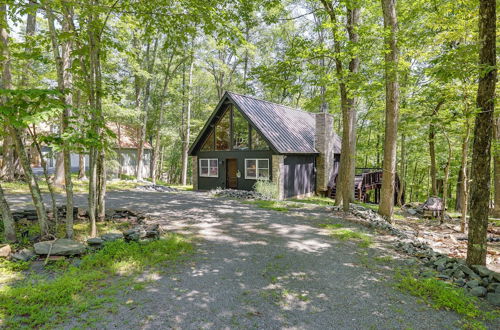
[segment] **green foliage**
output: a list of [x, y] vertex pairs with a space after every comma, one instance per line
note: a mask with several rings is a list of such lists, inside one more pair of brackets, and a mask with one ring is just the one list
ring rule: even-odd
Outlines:
[[12, 286], [5, 286], [0, 289], [0, 316], [4, 321], [3, 326], [9, 328], [36, 328], [40, 327], [49, 328], [63, 320], [70, 315], [74, 316], [92, 309], [99, 308], [104, 302], [109, 301], [109, 297], [120, 284], [125, 284], [115, 275], [131, 275], [139, 273], [150, 267], [175, 261], [183, 255], [192, 251], [192, 245], [185, 239], [177, 235], [170, 235], [163, 239], [147, 243], [127, 243], [123, 241], [117, 241], [108, 243], [100, 250], [95, 253], [84, 256], [79, 267], [70, 266], [52, 279], [41, 278], [35, 281], [27, 280]]
[[278, 199], [279, 188], [276, 182], [270, 181], [271, 180], [258, 179], [254, 185], [253, 187], [255, 191], [259, 193], [265, 197], [271, 199]]
[[407, 292], [422, 299], [423, 302], [437, 309], [451, 310], [465, 317], [464, 327], [474, 329], [486, 329], [486, 326], [480, 321], [487, 320], [497, 320], [500, 316], [499, 312], [486, 312], [480, 307], [478, 298], [472, 296], [464, 289], [442, 281], [435, 278], [419, 278], [409, 272], [397, 273], [396, 278], [397, 282], [396, 287], [403, 291]]

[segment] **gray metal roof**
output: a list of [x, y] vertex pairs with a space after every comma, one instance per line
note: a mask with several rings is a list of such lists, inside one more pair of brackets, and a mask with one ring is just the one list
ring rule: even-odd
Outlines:
[[[286, 106], [231, 92], [226, 92], [220, 101], [214, 112], [191, 147], [189, 153], [192, 155], [194, 151], [201, 142], [202, 138], [209, 128], [210, 124], [215, 118], [220, 109], [228, 98], [263, 136], [270, 143], [273, 150], [281, 154], [314, 154], [319, 152], [315, 149], [315, 114], [296, 109]], [[341, 140], [339, 136], [334, 133], [334, 153], [340, 153], [341, 145]]]
[[[285, 154], [290, 153], [317, 153], [314, 143], [315, 133], [315, 114], [278, 104], [231, 92], [227, 92], [230, 98], [235, 104], [250, 120], [279, 153]], [[340, 153], [341, 140], [334, 132], [334, 153]]]

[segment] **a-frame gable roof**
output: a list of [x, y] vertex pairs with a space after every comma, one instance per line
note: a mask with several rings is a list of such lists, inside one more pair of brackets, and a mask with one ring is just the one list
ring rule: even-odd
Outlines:
[[[194, 150], [198, 150], [205, 139], [209, 130], [213, 124], [223, 105], [230, 101], [243, 115], [250, 123], [267, 141], [272, 149], [279, 154], [315, 154], [319, 152], [314, 147], [315, 133], [315, 114], [274, 103], [258, 99], [253, 97], [230, 92], [226, 92], [188, 152], [192, 155]], [[334, 152], [340, 153], [340, 139], [335, 133]]]

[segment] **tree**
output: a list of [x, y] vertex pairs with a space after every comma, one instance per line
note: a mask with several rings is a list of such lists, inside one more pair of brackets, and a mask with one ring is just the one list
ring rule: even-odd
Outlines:
[[385, 68], [386, 90], [385, 129], [383, 170], [381, 194], [381, 198], [378, 212], [391, 222], [392, 218], [394, 201], [394, 192], [396, 164], [397, 134], [399, 110], [399, 92], [398, 71], [399, 51], [397, 41], [397, 37], [398, 27], [396, 9], [396, 0], [382, 0], [382, 8], [384, 19], [385, 39]]
[[[339, 88], [341, 100], [342, 124], [342, 147], [340, 162], [340, 167], [337, 182], [337, 187], [336, 204], [342, 203], [344, 211], [348, 211], [350, 202], [354, 200], [354, 175], [356, 144], [356, 114], [357, 98], [351, 80], [358, 73], [360, 62], [359, 56], [351, 50], [349, 54], [348, 73], [345, 72], [342, 60], [342, 54], [341, 43], [343, 38], [339, 32], [337, 14], [333, 3], [325, 0], [321, 0], [324, 7], [330, 17], [334, 42], [334, 53], [337, 78], [339, 81]], [[348, 35], [350, 46], [355, 49], [356, 45], [359, 41], [358, 27], [360, 18], [360, 8], [351, 8], [351, 6], [357, 6], [356, 2], [352, 4], [346, 3], [346, 28]]]
[[497, 75], [496, 62], [496, 0], [480, 0], [479, 11], [479, 60], [480, 70], [477, 96], [476, 100], [477, 110], [475, 117], [470, 194], [470, 214], [467, 253], [467, 265], [485, 265], [487, 248], [487, 231], [489, 211], [490, 182], [491, 143], [493, 135], [495, 100], [495, 88]]
[[[71, 49], [71, 41], [67, 40], [60, 46], [59, 44], [54, 22], [54, 15], [52, 9], [49, 4], [46, 4], [45, 9], [47, 16], [51, 42], [52, 44], [53, 55], [56, 63], [56, 67], [58, 88], [61, 93], [61, 102], [66, 106], [61, 117], [61, 135], [66, 136], [69, 132], [69, 119], [71, 115], [70, 107], [72, 106], [72, 95], [70, 90], [72, 86], [71, 61], [70, 57]], [[62, 152], [58, 153], [57, 161], [61, 162], [60, 158], [62, 158], [63, 176], [66, 195], [66, 235], [69, 239], [73, 237], [73, 188], [71, 176], [71, 166], [70, 149], [68, 143], [62, 143]], [[63, 33], [70, 33], [70, 24], [68, 21], [68, 16], [63, 17]], [[57, 186], [59, 182], [57, 178], [58, 162], [56, 162], [56, 174], [54, 182]], [[64, 3], [64, 10], [71, 10]], [[62, 53], [58, 50], [61, 46]]]

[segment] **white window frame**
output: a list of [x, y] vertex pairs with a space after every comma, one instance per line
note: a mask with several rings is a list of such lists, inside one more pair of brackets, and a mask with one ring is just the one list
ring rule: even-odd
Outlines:
[[[219, 177], [219, 165], [218, 158], [200, 158], [199, 161], [199, 176], [202, 177]], [[211, 175], [210, 166], [210, 162], [213, 160], [215, 160], [217, 164], [217, 175]], [[202, 174], [202, 167], [201, 162], [206, 160], [208, 163], [208, 174]]]
[[[270, 176], [270, 162], [268, 158], [245, 158], [245, 179], [257, 180], [258, 179], [269, 180]], [[256, 169], [256, 175], [255, 177], [247, 175], [247, 168], [248, 170], [247, 162], [250, 161], [255, 161]], [[259, 177], [259, 170], [267, 169], [265, 168], [259, 168], [259, 161], [263, 161], [263, 160], [267, 161], [267, 165], [268, 176], [266, 177]]]

